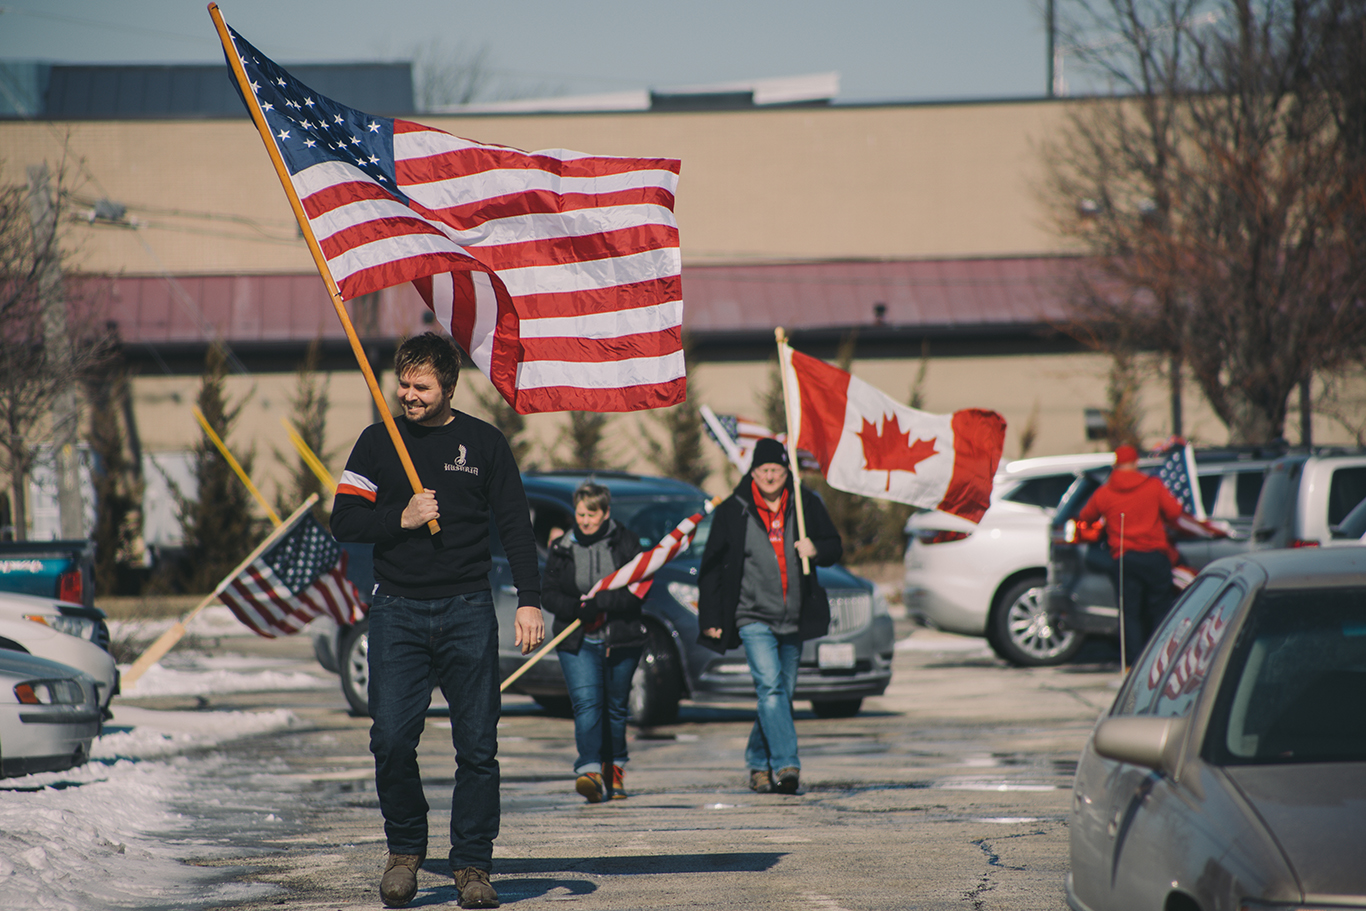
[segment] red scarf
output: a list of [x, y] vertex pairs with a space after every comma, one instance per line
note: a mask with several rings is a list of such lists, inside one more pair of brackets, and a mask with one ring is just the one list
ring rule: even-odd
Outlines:
[[782, 491], [776, 512], [768, 510], [764, 498], [757, 484], [751, 480], [752, 495], [760, 520], [763, 525], [776, 556], [780, 571], [784, 600], [787, 596], [788, 578], [784, 540], [784, 527], [785, 515], [789, 497], [789, 490], [785, 487]]

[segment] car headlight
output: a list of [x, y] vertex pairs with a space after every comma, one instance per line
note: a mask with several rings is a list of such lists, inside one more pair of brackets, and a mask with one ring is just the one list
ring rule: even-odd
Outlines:
[[25, 615], [24, 619], [42, 624], [62, 633], [93, 641], [96, 627], [95, 621], [87, 618], [64, 615], [43, 615]]
[[672, 598], [694, 614], [698, 614], [699, 587], [685, 582], [674, 581], [668, 584], [667, 591]]
[[19, 703], [29, 705], [78, 705], [85, 702], [85, 691], [77, 681], [66, 679], [56, 680], [34, 680], [14, 685], [14, 693]]

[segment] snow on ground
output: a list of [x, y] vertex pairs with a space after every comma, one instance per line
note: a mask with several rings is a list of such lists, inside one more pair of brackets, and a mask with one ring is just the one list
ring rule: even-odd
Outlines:
[[[90, 763], [72, 770], [0, 780], [0, 908], [30, 911], [87, 911], [93, 909], [197, 908], [260, 896], [271, 887], [219, 882], [224, 871], [183, 865], [182, 858], [209, 854], [214, 849], [191, 831], [195, 820], [182, 817], [173, 807], [193, 794], [198, 802], [217, 802], [205, 784], [225, 762], [213, 747], [240, 737], [289, 728], [299, 722], [292, 712], [153, 711], [120, 704], [117, 697], [103, 736], [95, 741]], [[277, 668], [286, 661], [176, 652], [144, 675], [131, 692], [137, 695], [188, 695], [336, 685], [335, 679]]]

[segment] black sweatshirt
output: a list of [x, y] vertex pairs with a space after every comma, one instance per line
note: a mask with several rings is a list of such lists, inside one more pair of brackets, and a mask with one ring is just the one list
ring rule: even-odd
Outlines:
[[435, 490], [441, 531], [433, 536], [426, 525], [409, 531], [401, 528], [401, 515], [414, 493], [384, 424], [374, 424], [364, 430], [353, 448], [337, 491], [330, 524], [338, 541], [374, 543], [374, 570], [377, 592], [417, 599], [435, 599], [488, 590], [492, 564], [489, 542], [490, 514], [495, 519], [521, 605], [540, 606], [540, 576], [528, 505], [517, 465], [505, 437], [494, 426], [455, 410], [452, 421], [440, 427], [427, 427], [396, 419], [400, 432], [424, 488]]

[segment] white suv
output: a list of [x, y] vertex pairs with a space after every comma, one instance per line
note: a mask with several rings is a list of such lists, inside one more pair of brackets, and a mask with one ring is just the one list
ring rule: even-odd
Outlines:
[[1081, 645], [1083, 637], [1051, 623], [1041, 597], [1047, 574], [1050, 515], [1080, 471], [1114, 463], [1112, 452], [1022, 459], [1002, 465], [995, 476], [990, 506], [977, 525], [940, 511], [912, 514], [906, 525], [904, 602], [910, 617], [935, 628], [966, 635], [984, 636], [998, 656], [1016, 665], [1056, 664], [1068, 660]]

